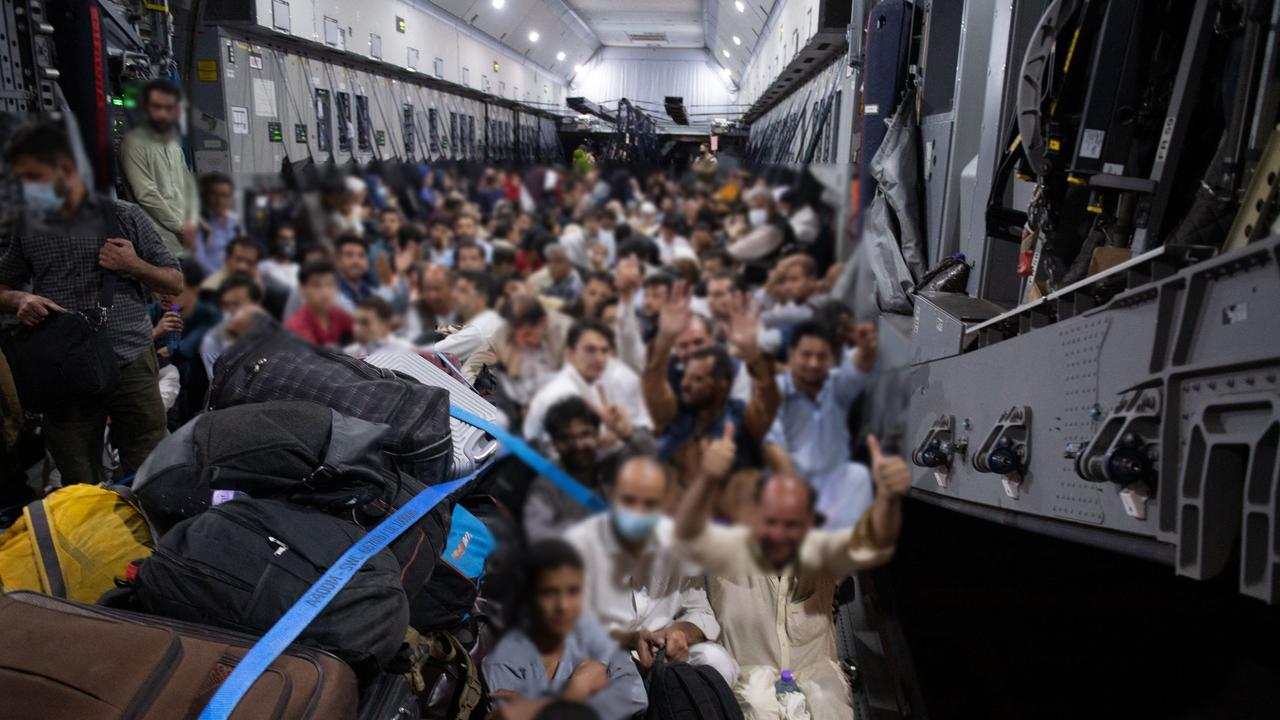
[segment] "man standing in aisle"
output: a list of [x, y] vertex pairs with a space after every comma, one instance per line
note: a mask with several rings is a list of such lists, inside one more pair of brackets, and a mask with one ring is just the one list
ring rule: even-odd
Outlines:
[[171, 255], [180, 258], [195, 252], [199, 215], [198, 191], [195, 179], [188, 168], [178, 133], [181, 110], [181, 90], [167, 79], [150, 81], [143, 89], [142, 100], [147, 122], [128, 133], [121, 144], [120, 164], [134, 199], [150, 218]]
[[[132, 474], [166, 433], [165, 410], [159, 390], [157, 357], [152, 344], [152, 324], [146, 312], [152, 291], [176, 295], [183, 290], [183, 279], [177, 265], [141, 209], [93, 193], [77, 170], [68, 136], [57, 124], [40, 124], [21, 129], [12, 135], [5, 159], [22, 184], [26, 211], [25, 228], [12, 241], [0, 262], [0, 313], [15, 313], [22, 324], [35, 327], [54, 313], [98, 307], [99, 289], [107, 272], [118, 277], [105, 327], [119, 365], [119, 383], [104, 397], [87, 397], [45, 413], [45, 442], [66, 484], [102, 481], [102, 450], [105, 424], [110, 417], [113, 443], [119, 451], [125, 474]], [[116, 223], [124, 238], [108, 235]], [[19, 290], [31, 282], [32, 292]]]

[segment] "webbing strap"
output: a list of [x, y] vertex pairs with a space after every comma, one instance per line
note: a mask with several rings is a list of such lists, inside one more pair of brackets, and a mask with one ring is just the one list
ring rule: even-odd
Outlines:
[[483, 430], [495, 438], [527, 465], [547, 479], [572, 498], [592, 512], [604, 512], [608, 506], [598, 495], [574, 479], [566, 472], [529, 446], [524, 440], [491, 422], [455, 405], [450, 405], [450, 415], [458, 420]]
[[[427, 488], [381, 523], [345, 552], [245, 655], [199, 716], [199, 720], [227, 720], [258, 678], [352, 578], [368, 559], [386, 547], [407, 528], [422, 517], [452, 492], [464, 486], [490, 466], [486, 466], [461, 479]], [[606, 511], [607, 505], [601, 498], [533, 449], [522, 439], [491, 422], [457, 406], [450, 404], [450, 416], [487, 432], [534, 470], [593, 512]]]
[[391, 542], [453, 492], [467, 484], [487, 468], [483, 468], [461, 479], [427, 488], [382, 522], [344, 553], [273, 626], [247, 653], [220, 687], [200, 715], [200, 720], [226, 720], [257, 679], [303, 630], [315, 619], [369, 558], [386, 548]]
[[28, 524], [34, 540], [37, 557], [43, 571], [50, 595], [65, 599], [67, 595], [66, 587], [44, 500], [29, 503], [26, 508]]

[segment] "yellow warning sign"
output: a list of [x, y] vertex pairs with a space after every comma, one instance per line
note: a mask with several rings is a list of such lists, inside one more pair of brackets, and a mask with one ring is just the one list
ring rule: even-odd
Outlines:
[[204, 82], [214, 82], [218, 81], [218, 65], [216, 60], [197, 60], [197, 68], [198, 80]]

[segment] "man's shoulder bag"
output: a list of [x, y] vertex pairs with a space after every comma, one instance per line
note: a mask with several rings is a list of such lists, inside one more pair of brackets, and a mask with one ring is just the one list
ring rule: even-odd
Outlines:
[[[114, 272], [103, 270], [97, 309], [87, 311], [71, 310], [51, 314], [34, 327], [19, 327], [6, 334], [0, 342], [0, 346], [10, 366], [22, 407], [33, 412], [52, 411], [82, 398], [105, 395], [114, 389], [119, 380], [119, 368], [106, 327], [108, 312], [112, 305], [118, 277]], [[106, 200], [104, 212], [105, 237], [122, 237], [115, 202]]]

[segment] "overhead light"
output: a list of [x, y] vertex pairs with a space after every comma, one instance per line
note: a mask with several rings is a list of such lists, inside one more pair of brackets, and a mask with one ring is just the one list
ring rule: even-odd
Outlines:
[[740, 37], [735, 35], [736, 36], [732, 36], [732, 41], [733, 41], [735, 45], [741, 45], [741, 39]]
[[556, 54], [557, 61], [564, 61], [567, 56], [565, 52], [561, 51]]
[[727, 79], [731, 78], [732, 73], [730, 69], [726, 67], [722, 68], [722, 72], [725, 78]]
[[506, 0], [491, 0], [491, 4], [493, 8], [497, 10], [501, 10], [505, 6]]
[[722, 55], [726, 58], [730, 58], [730, 53], [727, 49], [723, 49], [722, 51]]
[[540, 39], [540, 34], [536, 30], [529, 32], [528, 37], [529, 41], [535, 43]]
[[745, 3], [741, 0], [735, 0], [735, 7], [737, 11], [741, 13], [745, 12]]
[[573, 72], [577, 75], [581, 75], [581, 74], [585, 73], [586, 68], [580, 64], [576, 64], [573, 68]]

